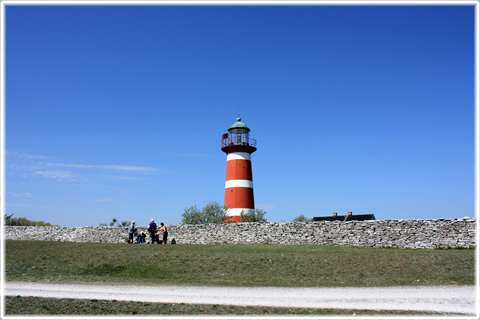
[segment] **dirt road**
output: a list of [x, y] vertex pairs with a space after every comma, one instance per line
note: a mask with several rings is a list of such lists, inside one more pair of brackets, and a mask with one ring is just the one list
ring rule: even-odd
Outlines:
[[267, 306], [290, 307], [323, 308], [359, 309], [428, 311], [474, 315], [476, 313], [475, 302], [476, 290], [474, 286], [415, 287], [357, 288], [280, 288], [212, 287], [160, 286], [80, 285], [48, 284], [6, 282], [4, 286], [4, 295], [13, 296], [33, 296], [59, 298], [120, 300], [171, 303], [208, 304], [223, 304], [249, 306]]

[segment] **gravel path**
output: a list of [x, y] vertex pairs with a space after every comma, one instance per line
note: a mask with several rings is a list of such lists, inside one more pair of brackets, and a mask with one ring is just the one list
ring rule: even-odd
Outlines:
[[324, 308], [425, 311], [468, 314], [472, 315], [476, 313], [475, 304], [476, 291], [474, 286], [416, 287], [355, 288], [280, 288], [212, 287], [160, 286], [80, 285], [47, 284], [7, 282], [4, 286], [4, 295], [13, 296], [31, 296], [60, 298], [118, 300], [172, 303], [207, 304], [223, 304], [247, 306], [262, 306]]

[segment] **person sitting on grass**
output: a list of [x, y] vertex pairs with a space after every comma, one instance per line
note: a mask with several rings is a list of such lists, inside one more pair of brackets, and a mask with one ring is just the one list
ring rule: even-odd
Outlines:
[[145, 243], [146, 236], [145, 232], [142, 232], [138, 234], [137, 242], [140, 243]]
[[161, 229], [156, 229], [155, 232], [155, 242], [158, 244], [162, 244], [162, 239], [161, 241], [159, 235], [158, 231]]

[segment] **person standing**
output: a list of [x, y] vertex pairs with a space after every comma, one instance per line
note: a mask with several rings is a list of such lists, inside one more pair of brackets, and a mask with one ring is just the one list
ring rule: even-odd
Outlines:
[[167, 244], [168, 232], [167, 227], [163, 224], [165, 223], [161, 222], [161, 226], [160, 231], [162, 231], [163, 235], [163, 244]]
[[151, 239], [151, 244], [154, 244], [155, 240], [155, 235], [157, 226], [152, 217], [150, 224], [149, 222], [148, 232], [150, 233]]
[[137, 229], [135, 225], [135, 221], [132, 221], [129, 228], [129, 243], [133, 243], [134, 241], [133, 242], [134, 235], [137, 231]]

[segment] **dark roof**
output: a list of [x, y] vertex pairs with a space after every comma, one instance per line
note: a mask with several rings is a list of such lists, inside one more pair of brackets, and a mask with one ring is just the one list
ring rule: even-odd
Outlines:
[[313, 221], [359, 221], [372, 220], [376, 220], [374, 214], [359, 214], [357, 215], [347, 215], [341, 216], [343, 215], [331, 216], [315, 217], [314, 216]]

